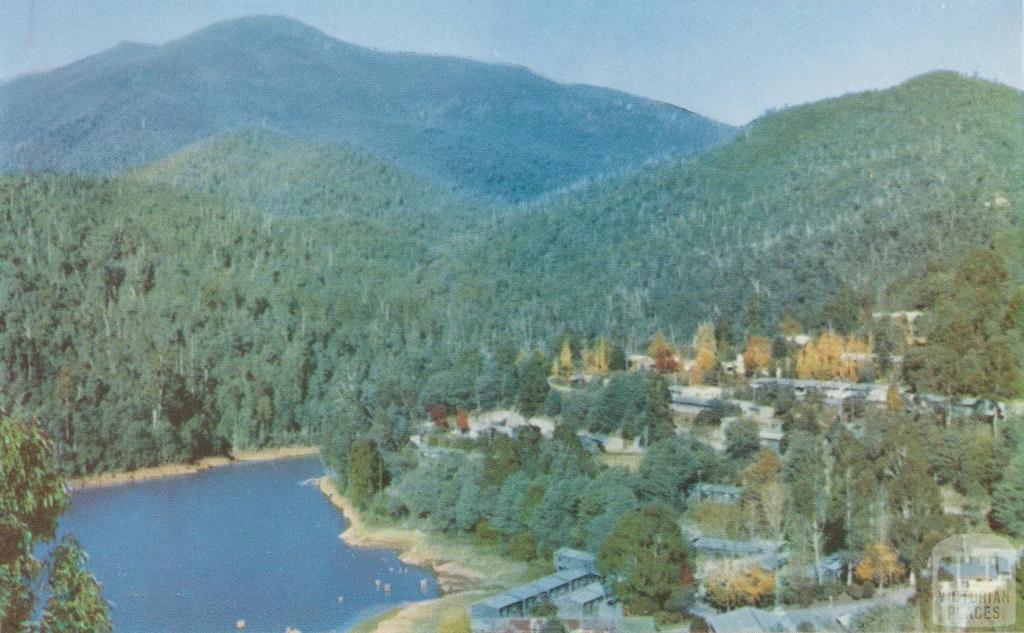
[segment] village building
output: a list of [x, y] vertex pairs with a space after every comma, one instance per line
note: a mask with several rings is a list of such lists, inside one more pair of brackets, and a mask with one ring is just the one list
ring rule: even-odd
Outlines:
[[742, 497], [742, 491], [739, 487], [726, 484], [704, 483], [697, 483], [691, 489], [688, 497], [689, 503], [708, 502], [731, 505], [735, 505], [739, 503]]
[[743, 558], [763, 556], [771, 554], [777, 554], [781, 552], [784, 543], [772, 541], [751, 541], [735, 540], [709, 536], [699, 536], [691, 538], [691, 544], [698, 554], [702, 554], [710, 557], [733, 558]]
[[627, 439], [618, 435], [595, 433], [587, 431], [580, 431], [576, 433], [585, 448], [594, 453], [601, 452], [631, 454], [644, 454], [646, 450], [641, 436]]
[[822, 559], [816, 566], [818, 579], [823, 582], [834, 581], [842, 581], [846, 573], [848, 566], [847, 557], [840, 553], [833, 553]]
[[[586, 617], [582, 618], [563, 618], [559, 620], [566, 633], [656, 633], [655, 619], [647, 617], [623, 616], [625, 617], [607, 619]], [[537, 633], [544, 630], [547, 623], [546, 618], [510, 618], [490, 621], [487, 629], [478, 629], [479, 633]]]
[[[468, 608], [473, 633], [499, 633], [531, 622], [531, 611], [538, 605], [549, 603], [557, 609], [557, 618], [565, 623], [571, 619], [577, 628], [566, 626], [568, 630], [607, 631], [611, 633], [647, 630], [645, 622], [632, 622], [626, 625], [621, 624], [624, 618], [621, 606], [610, 593], [597, 572], [595, 556], [591, 553], [569, 548], [561, 548], [553, 555], [554, 573], [527, 584], [509, 589], [504, 592], [473, 604]], [[653, 630], [653, 620], [649, 629]]]
[[560, 548], [554, 554], [554, 566], [557, 572], [569, 569], [585, 569], [595, 574], [597, 573], [596, 562], [596, 557], [592, 553], [570, 548]]
[[630, 371], [652, 371], [655, 366], [655, 360], [648, 355], [634, 354], [627, 357], [627, 369]]
[[858, 616], [878, 607], [889, 606], [904, 606], [914, 595], [913, 589], [901, 589], [886, 595], [869, 599], [789, 610], [777, 608], [771, 610], [748, 606], [717, 614], [706, 610], [694, 614], [696, 619], [690, 631], [713, 633], [798, 633], [804, 631], [844, 633], [854, 630], [855, 621]]

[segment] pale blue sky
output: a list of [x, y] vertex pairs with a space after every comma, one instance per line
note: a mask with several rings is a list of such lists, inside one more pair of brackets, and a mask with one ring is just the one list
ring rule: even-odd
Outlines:
[[562, 0], [35, 0], [35, 18], [31, 19], [33, 0], [0, 1], [0, 78], [56, 67], [126, 40], [160, 43], [224, 18], [255, 14], [279, 14], [297, 18], [344, 40], [381, 49], [449, 54], [527, 66], [552, 79], [606, 86], [673, 103], [730, 123], [745, 123], [770, 108], [796, 104], [863, 89], [888, 86], [933, 69], [954, 69], [1022, 88], [1022, 0]]

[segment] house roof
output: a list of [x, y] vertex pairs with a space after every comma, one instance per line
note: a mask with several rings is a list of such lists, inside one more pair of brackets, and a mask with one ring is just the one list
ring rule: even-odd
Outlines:
[[621, 619], [618, 624], [618, 629], [619, 633], [656, 633], [655, 621], [653, 617], [645, 616], [626, 616]]
[[741, 493], [741, 489], [736, 486], [727, 484], [707, 483], [698, 483], [693, 486], [692, 491], [697, 492], [724, 494], [733, 494], [737, 495]]
[[535, 581], [523, 587], [534, 590], [535, 594], [548, 593], [556, 588], [568, 584], [568, 581], [555, 575], [550, 575]]
[[995, 557], [994, 561], [988, 561], [978, 558], [971, 558], [960, 561], [944, 561], [939, 565], [939, 569], [954, 578], [994, 579], [1001, 575], [1008, 575], [1013, 573], [1013, 563], [1003, 557]]
[[739, 541], [715, 537], [701, 536], [692, 540], [693, 547], [698, 550], [707, 550], [725, 553], [730, 555], [739, 556], [762, 554], [776, 552], [781, 549], [781, 544], [772, 542]]
[[846, 557], [840, 553], [834, 553], [827, 556], [819, 562], [820, 568], [837, 570], [846, 565]]
[[751, 607], [744, 607], [735, 610], [707, 617], [705, 619], [710, 629], [716, 633], [775, 633], [786, 630], [785, 624], [781, 617], [762, 609]]
[[588, 570], [580, 568], [574, 568], [570, 569], [566, 569], [553, 574], [553, 576], [570, 582], [576, 580], [592, 575], [592, 573]]
[[559, 601], [571, 602], [578, 604], [585, 604], [603, 598], [605, 594], [604, 588], [599, 584], [592, 584], [575, 591], [560, 598]]
[[558, 549], [555, 553], [555, 557], [562, 557], [573, 558], [581, 561], [594, 562], [596, 559], [595, 555], [589, 552], [566, 547]]
[[524, 585], [512, 588], [506, 591], [506, 595], [514, 596], [521, 600], [524, 600], [538, 595], [538, 592], [532, 583], [530, 584]]
[[521, 599], [506, 593], [501, 593], [478, 603], [497, 610], [506, 607], [513, 605], [521, 601]]

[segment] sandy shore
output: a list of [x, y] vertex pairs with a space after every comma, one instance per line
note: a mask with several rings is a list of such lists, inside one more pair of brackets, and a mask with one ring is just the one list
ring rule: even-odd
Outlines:
[[425, 544], [425, 536], [421, 531], [392, 528], [377, 529], [366, 525], [360, 512], [349, 500], [338, 492], [330, 478], [325, 476], [317, 480], [318, 487], [334, 506], [341, 510], [348, 522], [348, 528], [338, 536], [350, 545], [358, 547], [391, 549], [399, 551], [399, 559], [408, 564], [432, 569], [436, 576], [438, 584], [443, 594], [449, 594], [464, 591], [474, 587], [481, 581], [481, 575], [471, 569], [452, 561], [441, 558]]
[[191, 464], [170, 464], [122, 472], [100, 474], [68, 479], [68, 487], [73, 490], [116, 485], [192, 474], [234, 463], [262, 461], [302, 457], [318, 454], [320, 448], [313, 446], [294, 446], [255, 450], [246, 450], [235, 452], [231, 457], [208, 457]]

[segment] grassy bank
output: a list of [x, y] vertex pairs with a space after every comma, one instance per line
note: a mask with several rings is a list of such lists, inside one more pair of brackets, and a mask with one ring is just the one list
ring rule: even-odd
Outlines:
[[229, 457], [213, 457], [205, 458], [194, 463], [170, 464], [128, 471], [93, 475], [70, 479], [66, 482], [71, 490], [117, 485], [191, 474], [240, 462], [250, 462], [294, 458], [314, 455], [319, 452], [319, 448], [314, 446], [292, 446], [266, 449], [237, 451]]
[[399, 550], [400, 559], [409, 564], [431, 568], [437, 576], [443, 595], [439, 598], [414, 603], [368, 620], [353, 630], [360, 633], [434, 633], [445, 616], [466, 610], [470, 603], [515, 585], [527, 582], [550, 571], [547, 561], [525, 562], [513, 560], [501, 554], [495, 546], [481, 545], [447, 536], [425, 528], [412, 520], [399, 522], [386, 520], [360, 512], [348, 499], [339, 493], [330, 478], [322, 477], [318, 482], [320, 489], [330, 501], [344, 513], [349, 524], [340, 537], [352, 546], [385, 548]]

